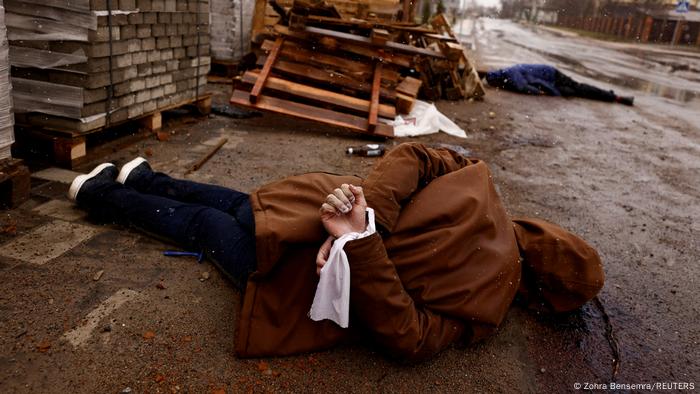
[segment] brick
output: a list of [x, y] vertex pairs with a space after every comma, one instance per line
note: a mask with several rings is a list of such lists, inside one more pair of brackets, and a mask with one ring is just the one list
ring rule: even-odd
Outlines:
[[[139, 77], [149, 76], [153, 73], [152, 68], [152, 64], [154, 63], [147, 62], [143, 64], [140, 64], [137, 66], [138, 72]], [[147, 57], [147, 53], [143, 53], [145, 54], [143, 55]]]
[[165, 9], [164, 0], [151, 0], [152, 6], [152, 10], [155, 11], [165, 11]]
[[147, 52], [134, 52], [136, 53], [132, 53], [132, 64], [139, 65], [140, 65], [147, 62]]
[[127, 16], [129, 24], [134, 25], [140, 25], [144, 23], [144, 13], [142, 12], [135, 12], [137, 13], [132, 13]]
[[145, 114], [153, 112], [157, 109], [157, 100], [153, 99], [143, 103], [143, 107], [144, 113]]
[[141, 40], [141, 44], [142, 50], [147, 51], [151, 51], [155, 49], [156, 47], [156, 39], [152, 37], [148, 37], [150, 38], [145, 38]]
[[145, 83], [147, 89], [150, 89], [159, 86], [160, 81], [160, 77], [156, 75], [157, 76], [151, 76], [146, 78], [146, 82]]
[[178, 26], [182, 26], [181, 25], [177, 25], [169, 24], [167, 25], [166, 26], [166, 34], [169, 36], [174, 36], [179, 34], [178, 31]]
[[131, 105], [135, 104], [135, 100], [136, 94], [132, 93], [119, 97], [119, 107], [127, 107]]
[[174, 48], [181, 47], [182, 45], [182, 36], [177, 35], [175, 36], [171, 36], [170, 39], [170, 47]]
[[157, 100], [157, 109], [161, 109], [167, 107], [171, 105], [171, 98], [169, 97], [162, 97]]
[[[87, 56], [96, 58], [109, 56], [109, 43], [97, 43], [99, 44], [94, 44], [88, 47], [86, 51]], [[122, 41], [112, 42], [112, 55], [117, 55], [124, 54], [129, 52], [128, 42]]]
[[151, 28], [153, 37], [161, 37], [166, 35], [166, 26], [162, 24], [153, 24]]
[[136, 99], [135, 99], [137, 103], [142, 103], [146, 101], [150, 100], [150, 90], [141, 90], [136, 93]]
[[166, 49], [161, 51], [161, 60], [171, 60], [173, 57], [173, 50], [171, 49]]
[[136, 28], [136, 36], [139, 38], [149, 38], [151, 35], [151, 25], [138, 25]]
[[136, 9], [136, 0], [119, 0], [118, 5], [119, 3], [119, 10], [132, 10]]
[[151, 62], [160, 61], [162, 57], [160, 51], [155, 50], [153, 51], [146, 52], [148, 53], [148, 62]]
[[171, 22], [171, 13], [169, 12], [159, 12], [158, 15], [158, 23], [161, 24], [170, 24]]
[[151, 97], [152, 99], [156, 99], [164, 96], [164, 88], [160, 86], [151, 89]]
[[164, 85], [169, 84], [172, 82], [173, 78], [172, 79], [172, 74], [167, 73], [159, 76], [159, 85]]
[[165, 11], [169, 12], [173, 12], [177, 11], [177, 9], [176, 0], [165, 0], [165, 6], [164, 4], [165, 10]]
[[128, 40], [126, 39], [131, 39], [136, 37], [136, 26], [134, 25], [125, 25], [120, 27], [120, 33], [121, 39]]
[[179, 47], [175, 47], [177, 48], [173, 48], [173, 55], [174, 59], [181, 59], [185, 57], [186, 56], [186, 52], [185, 48]]
[[85, 103], [91, 103], [106, 100], [107, 96], [107, 90], [105, 86], [101, 88], [93, 89], [83, 89], [83, 99]]
[[[105, 42], [110, 40], [109, 31], [110, 30], [108, 26], [98, 26], [96, 30], [88, 30], [88, 40], [91, 42]], [[120, 30], [119, 26], [113, 26], [111, 30], [112, 30], [112, 35], [111, 39], [114, 41], [120, 40]]]
[[176, 84], [174, 83], [170, 83], [163, 86], [165, 96], [166, 95], [170, 95], [175, 93], [177, 89], [176, 88]]
[[156, 48], [159, 49], [165, 49], [170, 47], [170, 37], [158, 37], [156, 41]]
[[137, 66], [133, 65], [129, 67], [128, 67], [123, 70], [123, 76], [124, 76], [122, 80], [129, 80], [137, 77], [138, 75], [138, 71]]
[[145, 78], [138, 78], [130, 81], [129, 82], [129, 90], [132, 92], [138, 92], [146, 89]]
[[154, 74], [158, 74], [165, 73], [167, 70], [166, 62], [164, 61], [158, 61], [152, 63], [152, 73]]
[[131, 92], [130, 87], [130, 81], [126, 81], [113, 85], [113, 95], [116, 96], [122, 96]]
[[168, 60], [166, 63], [166, 68], [168, 72], [177, 71], [179, 68], [179, 61], [175, 59], [171, 60]]
[[136, 52], [141, 51], [141, 40], [135, 38], [128, 41], [128, 46], [129, 52]]
[[146, 24], [156, 24], [157, 22], [157, 13], [155, 12], [145, 12], [147, 13], [143, 13], [143, 23]]
[[136, 2], [137, 8], [141, 11], [151, 11], [152, 9], [152, 4], [151, 0], [137, 0]]
[[88, 58], [88, 60], [86, 68], [88, 73], [94, 73], [105, 72], [109, 70], [109, 57], [103, 57], [101, 58]]
[[138, 103], [128, 107], [128, 118], [131, 119], [139, 116], [143, 114], [144, 112], [143, 105], [142, 103]]
[[197, 41], [197, 40], [196, 36], [187, 35], [183, 37], [182, 44], [183, 46], [187, 46], [196, 45]]
[[113, 57], [113, 67], [118, 68], [124, 68], [132, 65], [132, 55], [129, 53], [125, 54], [116, 56]]
[[[112, 14], [111, 19], [111, 26], [120, 26], [128, 24], [128, 19], [126, 14]], [[108, 16], [97, 16], [97, 26], [109, 26]]]

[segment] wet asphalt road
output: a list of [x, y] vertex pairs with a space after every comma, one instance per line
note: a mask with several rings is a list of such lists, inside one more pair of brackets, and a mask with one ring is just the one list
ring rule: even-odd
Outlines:
[[[94, 223], [65, 200], [70, 173], [34, 174], [31, 200], [17, 209], [2, 213], [0, 227], [0, 392], [136, 392], [164, 393], [279, 392], [574, 392], [576, 383], [610, 383], [614, 362], [607, 329], [611, 327], [620, 349], [619, 370], [615, 380], [621, 384], [697, 383], [700, 373], [698, 282], [700, 271], [700, 125], [698, 106], [698, 54], [657, 47], [602, 42], [501, 21], [483, 20], [467, 38], [474, 41], [481, 67], [498, 67], [519, 62], [544, 62], [556, 65], [577, 78], [637, 96], [637, 105], [633, 108], [583, 100], [525, 96], [489, 89], [483, 102], [440, 102], [437, 107], [467, 131], [468, 140], [441, 134], [412, 139], [419, 142], [457, 145], [488, 162], [508, 212], [551, 220], [584, 237], [600, 252], [606, 271], [606, 284], [599, 296], [611, 323], [607, 326], [602, 311], [590, 302], [577, 312], [562, 316], [540, 315], [514, 305], [496, 335], [476, 345], [447, 349], [428, 362], [409, 366], [388, 358], [371, 342], [341, 346], [328, 351], [290, 357], [243, 360], [233, 356], [233, 332], [241, 297], [210, 263], [164, 257], [161, 252], [175, 247], [124, 227]], [[293, 174], [317, 170], [366, 175], [377, 159], [345, 156], [344, 147], [368, 142], [363, 137], [311, 123], [269, 115], [253, 119], [165, 117], [165, 130], [172, 136], [166, 143], [150, 139], [113, 152], [80, 169], [83, 173], [102, 160], [122, 164], [137, 155], [147, 157], [155, 168], [178, 177], [224, 136], [230, 141], [201, 169], [187, 177], [248, 192], [260, 185]], [[218, 103], [227, 102], [229, 85], [210, 86]]]
[[[542, 63], [554, 65], [575, 79], [636, 97], [634, 108], [575, 99], [532, 97], [490, 90], [487, 99], [495, 105], [493, 110], [507, 118], [501, 138], [518, 143], [537, 145], [544, 149], [515, 152], [510, 149], [493, 148], [490, 160], [503, 166], [497, 175], [506, 185], [502, 191], [509, 205], [530, 215], [538, 211], [545, 217], [573, 228], [596, 246], [605, 262], [607, 283], [600, 295], [608, 311], [621, 354], [617, 382], [692, 382], [697, 390], [700, 373], [698, 289], [700, 243], [700, 50], [594, 40], [565, 31], [492, 19], [480, 19], [456, 28], [475, 51], [479, 69], [494, 69], [518, 63]], [[559, 380], [563, 384], [579, 379], [580, 374], [571, 372], [570, 378]]]

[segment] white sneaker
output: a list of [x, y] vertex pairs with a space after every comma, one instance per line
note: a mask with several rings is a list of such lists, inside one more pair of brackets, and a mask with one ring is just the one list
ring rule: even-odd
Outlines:
[[90, 173], [77, 176], [72, 182], [68, 192], [68, 197], [71, 201], [76, 202], [80, 191], [84, 190], [84, 186], [90, 186], [85, 183], [92, 180], [100, 182], [109, 181], [114, 181], [116, 174], [116, 166], [111, 163], [102, 163], [93, 169]]
[[[126, 184], [128, 177], [133, 173], [135, 174], [142, 170], [148, 170], [146, 171], [151, 172], [150, 166], [145, 158], [141, 157], [138, 157], [123, 165], [117, 177], [116, 181], [122, 184]], [[146, 164], [142, 166], [143, 162]], [[135, 173], [134, 170], [138, 170]]]

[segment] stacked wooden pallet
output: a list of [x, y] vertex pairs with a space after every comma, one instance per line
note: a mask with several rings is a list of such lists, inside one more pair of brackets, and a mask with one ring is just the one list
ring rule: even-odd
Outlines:
[[442, 98], [457, 99], [483, 96], [483, 89], [473, 66], [443, 17], [439, 15], [433, 22], [435, 27], [375, 19], [344, 18], [334, 5], [321, 2], [310, 3], [303, 0], [295, 0], [289, 10], [273, 1], [272, 6], [280, 17], [272, 32], [265, 34], [261, 44], [261, 55], [258, 59], [259, 69], [246, 72], [234, 88], [230, 103], [251, 108], [275, 112], [343, 127], [357, 132], [373, 134], [384, 137], [393, 136], [393, 128], [380, 119], [392, 120], [396, 115], [409, 113], [418, 95], [434, 100]]
[[187, 103], [200, 100], [205, 97], [203, 87], [209, 67], [208, 0], [6, 0], [15, 105], [18, 122], [79, 135]]
[[12, 106], [10, 74], [10, 70], [8, 56], [9, 50], [5, 25], [5, 14], [2, 0], [0, 0], [0, 160], [11, 157], [10, 147], [14, 141], [14, 118], [12, 112]]

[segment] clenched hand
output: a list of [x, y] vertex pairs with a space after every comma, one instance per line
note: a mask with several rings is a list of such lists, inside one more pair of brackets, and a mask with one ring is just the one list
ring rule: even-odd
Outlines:
[[326, 200], [322, 205], [320, 209], [321, 220], [327, 232], [333, 237], [338, 238], [345, 234], [353, 232], [363, 232], [366, 228], [366, 213], [367, 204], [361, 187], [347, 184], [343, 184], [327, 196]]

